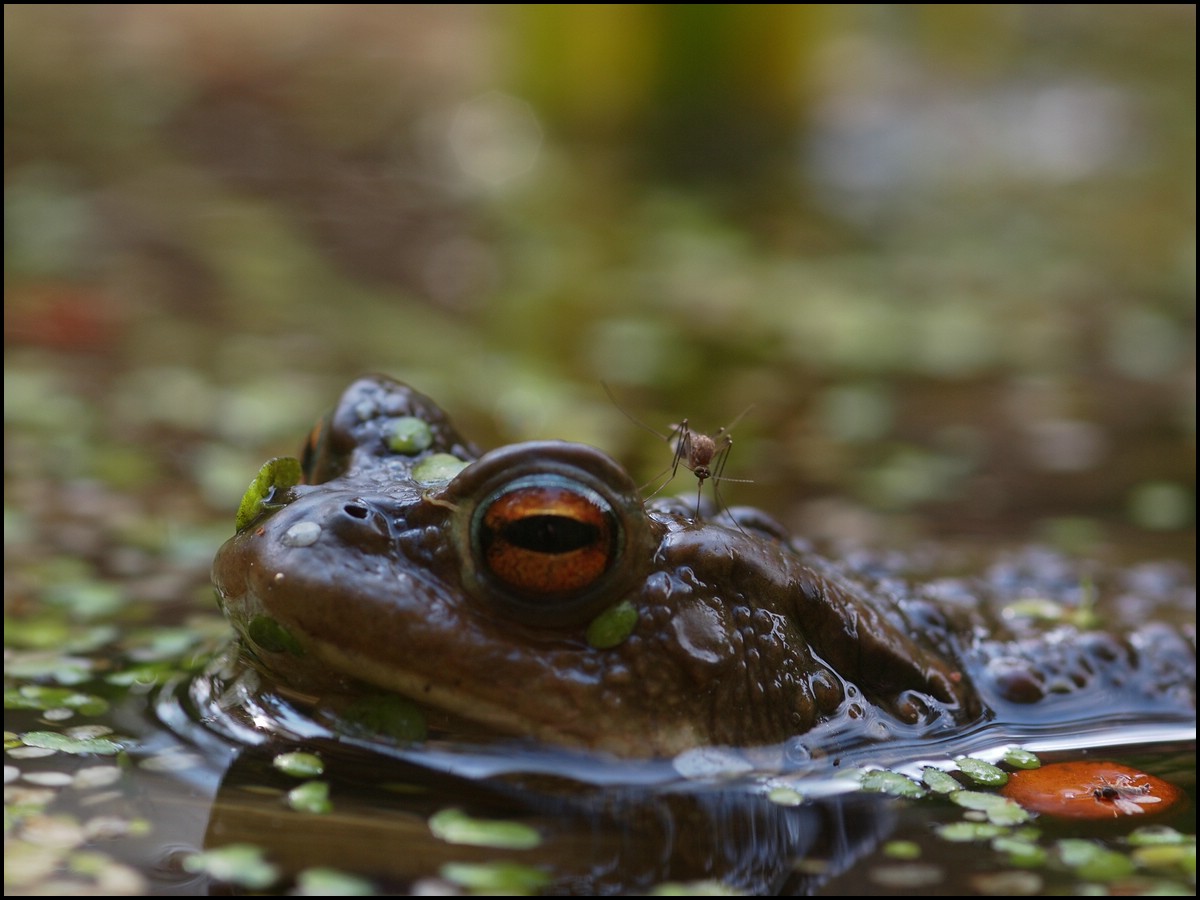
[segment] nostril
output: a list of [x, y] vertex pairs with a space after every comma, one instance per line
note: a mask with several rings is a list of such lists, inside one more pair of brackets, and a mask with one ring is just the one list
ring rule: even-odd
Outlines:
[[341, 514], [333, 516], [328, 524], [331, 532], [352, 543], [356, 549], [364, 551], [382, 550], [389, 546], [392, 534], [388, 517], [380, 510], [377, 503], [363, 498], [343, 499], [340, 504]]

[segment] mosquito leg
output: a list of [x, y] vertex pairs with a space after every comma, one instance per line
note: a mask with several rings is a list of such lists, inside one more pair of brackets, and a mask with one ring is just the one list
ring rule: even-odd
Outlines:
[[733, 441], [731, 437], [726, 436], [722, 447], [718, 454], [718, 459], [714, 469], [714, 484], [723, 477], [723, 473], [732, 445]]
[[673, 464], [664, 469], [645, 484], [641, 486], [640, 491], [644, 492], [646, 488], [667, 476], [652, 492], [644, 495], [644, 500], [649, 500], [666, 488], [674, 478], [678, 464]]
[[642, 489], [660, 479], [669, 471], [670, 473], [654, 491], [643, 498], [647, 500], [655, 496], [666, 488], [676, 477], [679, 464], [685, 452], [686, 440], [689, 434], [687, 422], [685, 419], [682, 423], [673, 427], [671, 434], [666, 440], [673, 440], [677, 434], [681, 436], [676, 442], [671, 464], [647, 483]]
[[714, 495], [719, 510], [723, 510], [727, 516], [744, 536], [746, 532], [732, 514], [720, 495], [719, 486], [732, 446], [732, 437], [726, 436], [724, 445], [718, 455], [718, 459], [714, 468], [713, 487]]

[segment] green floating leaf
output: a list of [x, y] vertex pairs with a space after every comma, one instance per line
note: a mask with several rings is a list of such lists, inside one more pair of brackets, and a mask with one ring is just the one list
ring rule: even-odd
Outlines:
[[[67, 688], [32, 685], [23, 685], [19, 688], [6, 690], [4, 694], [4, 704], [6, 709], [26, 709], [45, 710], [61, 708], [73, 709], [84, 715], [100, 715], [108, 710], [109, 704], [105, 699], [94, 695], [83, 693]], [[13, 675], [8, 670], [5, 675]]]
[[19, 679], [29, 679], [50, 680], [61, 685], [71, 685], [83, 683], [94, 677], [92, 660], [48, 652], [38, 652], [30, 653], [20, 652], [9, 655], [5, 662], [4, 672], [7, 677]]
[[160, 627], [140, 630], [128, 636], [123, 644], [133, 658], [140, 662], [150, 662], [176, 659], [204, 640], [204, 635], [192, 627]]
[[1190, 844], [1163, 844], [1135, 847], [1132, 856], [1137, 865], [1153, 870], [1173, 874], [1195, 875], [1196, 849], [1194, 842]]
[[1008, 782], [1008, 775], [997, 767], [985, 761], [967, 757], [956, 760], [960, 770], [976, 783], [986, 787], [1001, 787]]
[[962, 790], [948, 795], [951, 801], [964, 808], [984, 812], [991, 823], [998, 825], [1011, 825], [1022, 824], [1029, 820], [1029, 814], [1017, 804], [997, 794]]
[[1046, 850], [1031, 841], [1009, 836], [998, 836], [992, 842], [992, 847], [999, 852], [1005, 853], [1012, 865], [1023, 868], [1035, 868], [1044, 865], [1048, 857]]
[[513, 895], [531, 894], [549, 883], [550, 876], [539, 868], [512, 862], [492, 862], [488, 863], [446, 863], [438, 872], [443, 879], [478, 894]]
[[449, 843], [509, 849], [531, 849], [541, 844], [541, 837], [537, 830], [527, 825], [513, 821], [476, 819], [456, 808], [448, 808], [435, 813], [428, 821], [429, 827], [434, 836]]
[[274, 768], [288, 775], [295, 777], [311, 778], [322, 774], [324, 770], [324, 763], [316, 754], [301, 752], [291, 752], [276, 755], [272, 761]]
[[592, 620], [586, 631], [586, 639], [589, 645], [597, 649], [609, 649], [622, 643], [630, 636], [637, 625], [639, 614], [636, 608], [631, 602], [626, 600], [610, 607]]
[[1169, 826], [1145, 826], [1137, 829], [1128, 835], [1127, 842], [1133, 846], [1146, 846], [1168, 844], [1195, 844], [1195, 835], [1186, 835]]
[[881, 770], [868, 772], [863, 775], [861, 782], [862, 789], [866, 791], [879, 792], [895, 796], [914, 798], [920, 798], [926, 796], [926, 791], [915, 782], [903, 775], [888, 771]]
[[92, 620], [110, 617], [125, 607], [129, 599], [127, 595], [118, 585], [106, 583], [92, 578], [81, 578], [68, 580], [48, 586], [43, 593], [43, 598], [47, 604], [65, 610], [73, 617], [85, 620]]
[[302, 896], [371, 896], [377, 894], [372, 883], [357, 876], [326, 867], [315, 867], [300, 872], [297, 876], [296, 894]]
[[922, 774], [922, 780], [932, 791], [942, 794], [948, 794], [961, 789], [962, 785], [951, 775], [935, 767], [926, 767]]
[[236, 529], [239, 533], [255, 521], [278, 495], [300, 483], [302, 476], [301, 461], [292, 457], [276, 457], [265, 463], [249, 486], [239, 505], [235, 521]]
[[901, 860], [912, 860], [919, 859], [921, 855], [921, 849], [919, 845], [912, 841], [902, 840], [888, 841], [882, 848], [883, 854], [889, 858]]
[[1011, 748], [1005, 754], [1003, 761], [1014, 768], [1023, 769], [1035, 769], [1041, 766], [1040, 759], [1033, 753], [1022, 748]]
[[1007, 829], [1001, 826], [991, 823], [961, 821], [939, 826], [936, 830], [937, 835], [945, 840], [953, 842], [969, 842], [987, 840], [1005, 834]]
[[718, 880], [709, 879], [686, 882], [665, 882], [656, 886], [649, 891], [649, 895], [654, 896], [745, 896], [746, 893]]
[[1055, 846], [1060, 858], [1065, 865], [1072, 869], [1076, 876], [1086, 881], [1107, 882], [1126, 877], [1135, 870], [1133, 861], [1124, 854], [1111, 850], [1085, 839], [1063, 839], [1056, 842]]
[[248, 844], [236, 843], [204, 852], [191, 854], [184, 858], [183, 866], [186, 871], [197, 874], [202, 873], [220, 881], [260, 890], [270, 887], [279, 877], [278, 868], [264, 860], [264, 849]]
[[78, 755], [92, 754], [101, 755], [114, 755], [124, 749], [120, 743], [104, 738], [77, 738], [55, 732], [28, 732], [20, 736], [22, 743], [27, 746], [53, 750]]
[[792, 787], [778, 786], [771, 789], [767, 795], [767, 799], [774, 803], [783, 806], [798, 806], [802, 804], [804, 799], [803, 795], [798, 791]]
[[180, 661], [166, 661], [133, 665], [109, 674], [104, 677], [105, 682], [114, 685], [126, 687], [134, 685], [141, 685], [145, 686], [164, 683], [179, 673], [180, 668], [185, 665]]
[[328, 782], [314, 781], [308, 781], [290, 790], [287, 796], [289, 806], [297, 811], [318, 814], [326, 814], [332, 811], [333, 807], [329, 797], [330, 788]]
[[434, 453], [419, 462], [412, 469], [412, 477], [414, 481], [423, 484], [433, 484], [446, 482], [452, 479], [467, 467], [468, 463], [450, 454], [442, 453]]
[[[81, 626], [63, 620], [61, 611], [26, 619], [4, 616], [4, 638], [6, 647], [15, 647], [32, 650], [52, 650], [58, 653], [83, 653], [95, 650], [119, 637], [121, 631], [116, 626], [108, 624]], [[60, 678], [59, 683], [67, 683]]]
[[430, 425], [420, 418], [406, 416], [397, 418], [388, 423], [385, 435], [385, 441], [388, 447], [394, 452], [412, 455], [429, 448], [434, 440]]

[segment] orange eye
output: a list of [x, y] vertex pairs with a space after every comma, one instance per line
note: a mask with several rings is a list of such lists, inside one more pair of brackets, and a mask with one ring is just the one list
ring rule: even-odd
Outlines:
[[453, 509], [450, 525], [463, 588], [483, 616], [540, 629], [576, 629], [593, 621], [601, 612], [629, 595], [646, 575], [659, 539], [642, 505], [637, 486], [623, 469], [599, 450], [585, 445], [552, 440], [511, 445], [489, 452], [454, 477], [432, 501], [434, 509]]
[[552, 474], [517, 479], [477, 511], [474, 537], [483, 562], [491, 576], [519, 594], [536, 599], [558, 599], [575, 595], [591, 587], [611, 568], [618, 554], [619, 525], [611, 505], [599, 494], [575, 482]]

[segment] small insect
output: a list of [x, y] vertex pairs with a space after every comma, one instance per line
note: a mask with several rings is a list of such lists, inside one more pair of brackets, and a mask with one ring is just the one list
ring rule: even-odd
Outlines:
[[1139, 783], [1135, 778], [1125, 774], [1117, 774], [1113, 780], [1101, 776], [1092, 791], [1092, 795], [1097, 803], [1112, 804], [1114, 818], [1121, 813], [1128, 815], [1143, 814], [1144, 811], [1139, 804], [1153, 804], [1161, 802], [1160, 798], [1151, 795], [1151, 785], [1147, 783]]
[[699, 517], [704, 481], [712, 481], [714, 494], [718, 507], [727, 509], [719, 494], [720, 481], [750, 483], [748, 479], [729, 479], [722, 476], [733, 444], [732, 429], [753, 408], [753, 404], [747, 407], [727, 426], [722, 426], [712, 435], [693, 430], [687, 418], [672, 426], [670, 434], [666, 435], [640, 421], [622, 408], [605, 383], [604, 388], [614, 406], [635, 424], [673, 446], [674, 450], [671, 464], [649, 483], [653, 483], [666, 475], [661, 484], [647, 495], [647, 499], [658, 494], [675, 478], [681, 464], [695, 475], [698, 483], [695, 515]]

